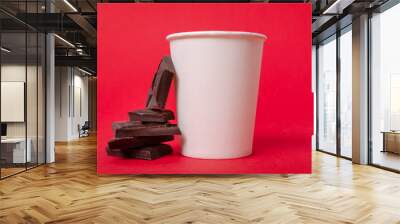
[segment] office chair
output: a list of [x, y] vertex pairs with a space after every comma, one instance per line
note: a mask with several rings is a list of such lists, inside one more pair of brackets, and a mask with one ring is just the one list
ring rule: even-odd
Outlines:
[[79, 138], [84, 137], [90, 136], [89, 135], [89, 130], [90, 128], [89, 121], [85, 121], [85, 122], [80, 128], [80, 125], [78, 125], [79, 133]]

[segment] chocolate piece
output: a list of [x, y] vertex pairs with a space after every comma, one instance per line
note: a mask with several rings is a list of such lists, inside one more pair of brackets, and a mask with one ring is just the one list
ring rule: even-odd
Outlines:
[[171, 146], [163, 144], [158, 144], [160, 145], [149, 146], [137, 149], [129, 149], [121, 150], [121, 151], [124, 156], [124, 157], [148, 160], [153, 160], [172, 153], [173, 150], [172, 150]]
[[171, 83], [176, 73], [171, 58], [168, 56], [164, 56], [160, 63], [157, 71], [154, 77], [152, 82], [152, 86], [149, 92], [146, 107], [150, 109], [164, 109], [166, 101], [168, 96]]
[[130, 121], [135, 122], [139, 121], [144, 122], [167, 123], [165, 122], [167, 122], [174, 119], [174, 113], [170, 110], [156, 110], [147, 109], [143, 110], [138, 110], [131, 112], [129, 112], [129, 115]]
[[121, 121], [117, 122], [113, 122], [112, 125], [112, 129], [115, 133], [115, 130], [126, 127], [134, 127], [143, 126], [143, 124], [141, 122], [137, 121]]
[[130, 121], [126, 122], [115, 122], [111, 125], [115, 134], [115, 139], [109, 140], [107, 148], [107, 153], [111, 155], [145, 159], [151, 160], [172, 152], [171, 147], [160, 143], [173, 140], [175, 135], [180, 134], [180, 131], [176, 124], [169, 124], [168, 121], [175, 119], [174, 114], [171, 110], [164, 110], [171, 84], [176, 72], [171, 59], [169, 56], [164, 56], [159, 65], [156, 73], [153, 78], [152, 84], [146, 104], [146, 109], [129, 112]]
[[142, 126], [124, 127], [115, 129], [115, 134], [116, 138], [130, 137], [145, 136], [155, 136], [176, 135], [180, 135], [180, 131], [176, 124], [148, 124], [146, 125], [142, 124]]
[[110, 140], [108, 143], [108, 148], [111, 149], [120, 149], [133, 148], [137, 148], [145, 146], [157, 145], [161, 143], [161, 142], [165, 142], [170, 141], [174, 139], [174, 136], [170, 135], [167, 135], [163, 136], [152, 136], [132, 137], [118, 138]]
[[124, 156], [124, 153], [120, 150], [122, 149], [110, 149], [107, 145], [106, 150], [107, 154], [111, 156]]

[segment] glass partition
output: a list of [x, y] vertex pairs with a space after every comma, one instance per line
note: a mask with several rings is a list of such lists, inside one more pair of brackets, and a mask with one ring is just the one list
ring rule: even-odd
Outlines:
[[38, 97], [37, 92], [38, 94], [38, 68], [37, 64], [38, 60], [38, 52], [37, 45], [38, 37], [36, 32], [29, 31], [27, 34], [27, 83], [27, 97], [26, 101], [27, 107], [26, 106], [27, 118], [27, 138], [28, 146], [27, 150], [31, 151], [30, 156], [30, 160], [27, 164], [28, 168], [32, 167], [37, 165], [38, 151], [37, 152], [38, 146], [37, 136], [38, 128], [38, 112], [37, 114]]
[[371, 48], [371, 64], [372, 68], [371, 75], [371, 109], [370, 114], [371, 126], [370, 133], [372, 144], [370, 157], [372, 164], [396, 170], [400, 170], [400, 65], [399, 61], [400, 43], [400, 34], [398, 26], [400, 19], [400, 6], [399, 4], [382, 13], [374, 15], [371, 19]]
[[[1, 69], [0, 78], [1, 83], [0, 88], [1, 92], [0, 103], [1, 138], [0, 151], [0, 178], [4, 178], [36, 166], [45, 163], [45, 63], [46, 56], [45, 49], [46, 40], [45, 34], [17, 19], [13, 17], [13, 13], [8, 14], [0, 11], [0, 45], [1, 49], [0, 64]], [[13, 9], [15, 15], [20, 16], [27, 12], [30, 13], [39, 13], [43, 11], [44, 1], [1, 1], [0, 6], [9, 9]]]
[[46, 103], [45, 104], [46, 95], [45, 97], [46, 92], [45, 88], [46, 88], [45, 68], [46, 64], [46, 47], [45, 49], [46, 41], [45, 34], [41, 33], [38, 33], [38, 49], [37, 80], [37, 103], [38, 101], [37, 110], [37, 148], [37, 161], [39, 165], [45, 163], [46, 159], [46, 153], [45, 148], [46, 150], [45, 137], [45, 127], [46, 121], [45, 122], [46, 107], [45, 109]]
[[317, 78], [317, 73], [316, 68], [317, 70], [317, 64], [316, 59], [317, 61], [317, 55], [316, 50], [317, 48], [314, 44], [312, 47], [312, 82], [313, 102], [313, 121], [314, 127], [313, 127], [312, 146], [312, 150], [316, 150], [316, 145], [317, 139], [316, 141], [317, 125], [317, 98], [316, 94]]
[[1, 107], [0, 105], [1, 115], [2, 132], [1, 143], [1, 162], [2, 160], [1, 172], [2, 178], [26, 170], [26, 162], [31, 162], [31, 152], [29, 149], [29, 141], [27, 144], [26, 132], [27, 134], [26, 115], [26, 92], [27, 88], [26, 84], [27, 70], [26, 62], [27, 58], [26, 45], [26, 32], [21, 32], [1, 33], [1, 45], [2, 49], [1, 56]]
[[336, 68], [336, 36], [333, 36], [323, 43], [320, 44], [318, 48], [318, 96], [318, 149], [324, 151], [331, 153], [336, 153], [336, 91], [336, 81], [337, 77]]
[[345, 157], [352, 158], [352, 37], [351, 26], [343, 31], [340, 37], [340, 94], [340, 145], [340, 154]]

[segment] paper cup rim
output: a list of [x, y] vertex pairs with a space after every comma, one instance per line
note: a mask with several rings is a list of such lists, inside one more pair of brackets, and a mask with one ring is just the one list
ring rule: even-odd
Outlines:
[[216, 38], [255, 38], [260, 39], [264, 41], [267, 39], [267, 36], [263, 34], [253, 32], [237, 31], [194, 31], [192, 32], [183, 32], [175, 33], [167, 35], [166, 39], [169, 41], [180, 39], [193, 38], [205, 38], [203, 37]]

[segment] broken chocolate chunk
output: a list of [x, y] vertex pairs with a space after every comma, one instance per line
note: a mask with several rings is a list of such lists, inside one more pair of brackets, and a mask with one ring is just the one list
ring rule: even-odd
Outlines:
[[167, 135], [163, 136], [151, 136], [131, 137], [117, 138], [113, 139], [108, 142], [108, 148], [111, 149], [116, 149], [137, 148], [145, 146], [157, 145], [163, 142], [165, 142], [170, 141], [174, 139], [174, 136], [170, 135]]
[[146, 125], [142, 124], [142, 126], [137, 126], [127, 127], [117, 128], [115, 131], [115, 137], [118, 138], [128, 137], [149, 136], [155, 136], [176, 135], [180, 135], [180, 131], [176, 124], [148, 124]]
[[173, 111], [164, 109], [167, 99], [172, 81], [176, 73], [171, 57], [165, 56], [161, 61], [154, 76], [147, 100], [146, 105], [146, 109], [136, 110], [128, 113], [129, 117], [129, 121], [121, 122], [115, 122], [111, 125], [116, 138], [110, 140], [106, 148], [108, 155], [115, 156], [121, 156], [127, 158], [135, 158], [149, 160], [155, 159], [168, 154], [172, 153], [172, 148], [168, 145], [162, 143], [173, 140], [175, 135], [181, 135], [180, 131], [176, 124], [170, 124], [169, 121], [175, 119]]
[[112, 129], [115, 133], [115, 130], [126, 127], [134, 127], [143, 126], [143, 124], [141, 122], [137, 121], [120, 121], [116, 122], [113, 122], [112, 125]]
[[158, 144], [160, 145], [149, 146], [137, 149], [127, 149], [121, 150], [122, 155], [127, 158], [132, 158], [148, 160], [153, 160], [172, 153], [173, 150], [172, 150], [171, 146], [163, 144]]
[[174, 118], [174, 113], [170, 110], [156, 110], [146, 109], [144, 110], [138, 110], [131, 112], [129, 112], [129, 117], [131, 122], [139, 122], [137, 121], [144, 122], [165, 123], [176, 118]]
[[146, 105], [147, 108], [152, 109], [164, 109], [169, 92], [170, 87], [173, 79], [176, 73], [170, 56], [165, 56], [162, 60], [155, 75], [154, 76], [151, 89], [150, 89]]
[[124, 153], [120, 150], [122, 149], [112, 149], [107, 146], [106, 149], [107, 154], [111, 156], [124, 156]]

